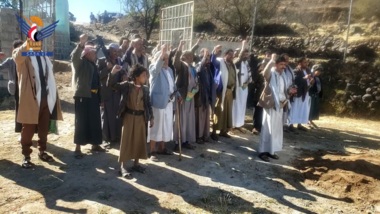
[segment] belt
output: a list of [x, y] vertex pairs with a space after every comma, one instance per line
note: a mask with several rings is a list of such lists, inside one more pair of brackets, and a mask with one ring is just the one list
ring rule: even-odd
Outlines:
[[134, 115], [137, 116], [144, 115], [144, 111], [142, 110], [137, 110], [139, 111], [127, 109], [126, 110], [125, 112], [128, 114]]
[[91, 91], [92, 93], [97, 94], [98, 90], [99, 89], [91, 89]]
[[234, 90], [235, 87], [227, 87], [227, 89]]

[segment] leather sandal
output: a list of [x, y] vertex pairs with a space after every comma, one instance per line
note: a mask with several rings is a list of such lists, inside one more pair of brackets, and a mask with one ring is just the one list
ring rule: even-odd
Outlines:
[[268, 156], [268, 153], [260, 153], [258, 157], [264, 161], [266, 162], [270, 162], [270, 160]]
[[44, 152], [43, 153], [39, 153], [38, 155], [39, 159], [45, 162], [54, 162], [54, 161], [53, 157]]
[[143, 174], [145, 173], [146, 169], [140, 165], [134, 165], [132, 168], [132, 170]]
[[30, 157], [27, 157], [26, 159], [25, 157], [21, 165], [22, 168], [29, 169], [35, 166], [35, 164], [30, 161]]
[[280, 157], [276, 154], [273, 154], [273, 155], [269, 153], [267, 154], [270, 158], [278, 160], [279, 158]]

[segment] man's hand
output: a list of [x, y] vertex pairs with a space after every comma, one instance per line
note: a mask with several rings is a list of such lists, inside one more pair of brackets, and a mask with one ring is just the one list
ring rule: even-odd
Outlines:
[[124, 74], [122, 77], [122, 81], [128, 81], [129, 79], [127, 74]]
[[154, 119], [152, 119], [151, 118], [149, 127], [152, 128], [154, 125]]
[[83, 34], [81, 35], [80, 36], [80, 45], [83, 47], [88, 40], [88, 35], [87, 34]]
[[162, 54], [166, 54], [168, 50], [168, 45], [167, 44], [163, 44], [161, 47], [161, 52]]
[[181, 40], [179, 44], [178, 50], [181, 51], [182, 51], [184, 46], [186, 42], [183, 40]]
[[0, 59], [6, 58], [4, 57], [6, 56], [5, 53], [1, 52], [0, 52]]
[[196, 43], [195, 45], [199, 46], [201, 43], [202, 39], [200, 38], [199, 38]]
[[272, 54], [271, 61], [275, 62], [277, 58], [277, 54]]
[[107, 62], [107, 69], [109, 69], [113, 68], [113, 64], [109, 62]]
[[160, 57], [162, 61], [167, 53], [168, 49], [168, 45], [167, 44], [163, 44], [161, 47], [161, 56]]
[[215, 46], [213, 50], [213, 54], [219, 54], [221, 52], [222, 48], [222, 46], [220, 45], [216, 45], [218, 46]]
[[209, 58], [209, 54], [210, 56], [209, 51], [208, 49], [204, 49], [204, 53], [203, 57], [206, 59]]
[[120, 65], [115, 65], [112, 70], [111, 73], [114, 74], [120, 71], [122, 68]]
[[290, 87], [289, 93], [290, 95], [294, 95], [297, 94], [297, 88], [293, 87], [291, 89]]
[[135, 49], [137, 45], [137, 44], [139, 41], [139, 39], [137, 38], [131, 41], [131, 46]]
[[178, 103], [181, 104], [182, 104], [183, 100], [183, 99], [180, 95], [177, 99]]

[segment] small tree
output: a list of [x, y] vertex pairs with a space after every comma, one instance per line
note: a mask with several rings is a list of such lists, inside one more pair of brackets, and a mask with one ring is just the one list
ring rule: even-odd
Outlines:
[[[244, 37], [250, 34], [251, 28], [252, 26], [253, 12], [255, 5], [253, 0], [201, 0], [210, 15], [211, 19], [214, 19], [222, 23], [234, 34], [240, 35]], [[270, 19], [275, 12], [280, 0], [258, 0], [257, 3], [258, 12], [257, 17], [257, 21], [262, 23], [266, 20]]]
[[134, 18], [135, 23], [144, 28], [147, 40], [149, 40], [151, 36], [153, 30], [158, 23], [160, 13], [162, 7], [175, 3], [182, 1], [168, 0], [120, 0], [124, 7], [126, 14]]
[[19, 0], [0, 0], [0, 8], [10, 8], [15, 10], [19, 9]]

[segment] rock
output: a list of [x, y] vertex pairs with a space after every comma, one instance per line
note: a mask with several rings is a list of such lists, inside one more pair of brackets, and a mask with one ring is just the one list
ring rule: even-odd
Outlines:
[[347, 106], [352, 106], [354, 102], [353, 100], [348, 100], [346, 103]]
[[376, 109], [380, 107], [380, 102], [378, 101], [371, 101], [370, 105], [369, 103], [369, 108], [375, 108]]
[[358, 101], [362, 100], [362, 96], [358, 95], [353, 95], [355, 96], [351, 96], [351, 99], [354, 101]]
[[370, 94], [365, 94], [362, 98], [363, 102], [371, 102], [373, 99], [372, 95]]
[[375, 99], [376, 101], [380, 101], [380, 96], [376, 96]]
[[346, 92], [352, 92], [354, 94], [361, 94], [363, 91], [362, 90], [358, 85], [354, 84], [347, 83], [346, 90], [345, 88]]
[[304, 45], [307, 46], [308, 46], [310, 41], [309, 40], [308, 38], [304, 40]]
[[372, 90], [371, 88], [367, 88], [366, 91], [367, 94], [370, 94]]

